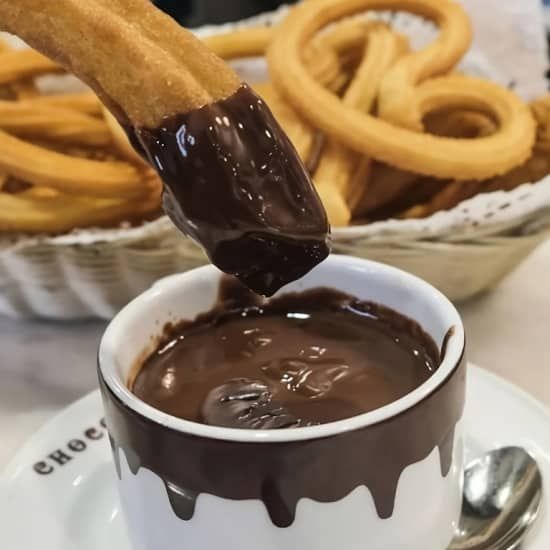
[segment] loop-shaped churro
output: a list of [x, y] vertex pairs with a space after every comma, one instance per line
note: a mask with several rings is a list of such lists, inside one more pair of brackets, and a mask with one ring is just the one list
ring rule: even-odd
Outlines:
[[466, 14], [459, 4], [449, 0], [398, 0], [394, 6], [431, 20], [438, 26], [438, 35], [434, 42], [422, 49], [405, 56], [388, 71], [381, 84], [378, 105], [378, 116], [397, 125], [420, 131], [422, 130], [421, 121], [425, 111], [417, 104], [423, 100], [417, 97], [417, 86], [426, 79], [449, 71], [458, 63], [470, 46], [472, 35], [470, 22]]
[[[368, 113], [373, 108], [380, 84], [387, 70], [404, 51], [407, 47], [407, 42], [403, 37], [394, 33], [384, 23], [374, 23], [363, 25], [364, 37], [366, 34], [366, 47], [363, 60], [342, 99], [342, 103], [351, 108]], [[347, 201], [350, 193], [358, 195], [357, 191], [350, 190], [350, 183], [357, 172], [363, 172], [360, 177], [365, 178], [364, 170], [368, 167], [363, 163], [363, 170], [358, 169], [364, 159], [335, 140], [329, 140], [323, 152], [323, 156], [314, 175], [315, 184], [327, 211], [330, 223], [336, 226], [347, 225], [351, 218], [351, 206]], [[356, 180], [358, 185], [362, 187], [365, 183]]]
[[[405, 210], [398, 216], [404, 218], [420, 218], [429, 216], [440, 210], [447, 210], [480, 192], [490, 192], [498, 190], [509, 191], [522, 184], [536, 182], [550, 173], [550, 149], [545, 148], [545, 129], [550, 119], [550, 101], [545, 97], [532, 103], [531, 107], [538, 123], [537, 141], [532, 156], [524, 163], [505, 174], [480, 182], [468, 182], [454, 181], [446, 184], [426, 202], [422, 202]], [[473, 131], [481, 134], [494, 131], [495, 124], [480, 112], [462, 111], [447, 113], [441, 113], [446, 116], [439, 121], [440, 127], [452, 133], [463, 131]]]
[[422, 116], [427, 113], [443, 109], [462, 109], [480, 112], [485, 114], [493, 120], [501, 130], [511, 131], [512, 129], [518, 132], [520, 137], [526, 137], [525, 130], [530, 136], [532, 132], [531, 125], [525, 126], [518, 123], [527, 106], [507, 89], [486, 80], [462, 75], [450, 75], [427, 80], [418, 86], [415, 92], [418, 107]]
[[[240, 58], [264, 56], [273, 35], [273, 27], [251, 27], [222, 33], [204, 38], [204, 43], [225, 61]], [[337, 46], [341, 46], [343, 42], [348, 40], [344, 33], [339, 32], [338, 36], [333, 37], [331, 32], [326, 38], [330, 39], [330, 43], [324, 37], [316, 41], [304, 52], [304, 60], [312, 76], [322, 85], [334, 91], [339, 91], [347, 80], [347, 76], [342, 73], [342, 67], [337, 55]], [[356, 30], [357, 25], [349, 25], [350, 29]]]
[[[506, 172], [525, 161], [531, 151], [535, 136], [534, 120], [528, 109], [515, 94], [496, 85], [483, 82], [481, 90], [498, 102], [498, 115], [501, 125], [493, 135], [470, 140], [446, 138], [424, 134], [400, 127], [343, 105], [338, 98], [323, 88], [310, 76], [301, 59], [300, 53], [322, 28], [345, 17], [370, 9], [402, 9], [432, 18], [438, 22], [446, 22], [444, 41], [439, 40], [437, 51], [430, 46], [413, 57], [413, 68], [404, 77], [409, 90], [420, 79], [443, 70], [459, 58], [469, 38], [457, 37], [458, 47], [453, 43], [455, 34], [453, 21], [460, 8], [449, 0], [318, 0], [298, 5], [276, 30], [268, 52], [268, 58], [272, 80], [281, 92], [308, 121], [342, 143], [354, 150], [405, 170], [442, 178], [468, 180], [483, 179]], [[427, 80], [420, 103], [436, 103], [436, 98], [445, 95], [445, 90], [437, 90]], [[479, 93], [470, 89], [466, 95], [469, 103]], [[476, 87], [480, 80], [468, 79], [469, 84]], [[404, 100], [391, 100], [390, 105], [399, 105]], [[421, 111], [413, 118], [421, 120]], [[400, 112], [400, 108], [392, 107], [393, 112]], [[431, 63], [424, 66], [427, 58]], [[405, 63], [406, 55], [400, 63]]]

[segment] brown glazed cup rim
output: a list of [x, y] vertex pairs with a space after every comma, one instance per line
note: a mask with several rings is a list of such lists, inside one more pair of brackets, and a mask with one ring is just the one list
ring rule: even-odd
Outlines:
[[[454, 330], [447, 343], [446, 352], [441, 365], [429, 379], [413, 391], [398, 400], [375, 410], [342, 420], [316, 426], [275, 430], [253, 430], [217, 427], [198, 423], [178, 418], [158, 410], [139, 399], [127, 388], [127, 380], [119, 375], [115, 358], [121, 342], [128, 340], [128, 326], [137, 319], [150, 317], [151, 304], [167, 296], [182, 297], [187, 286], [198, 280], [210, 279], [219, 280], [220, 272], [210, 265], [162, 279], [123, 308], [110, 323], [101, 340], [98, 356], [99, 375], [112, 393], [127, 407], [139, 415], [170, 429], [204, 438], [247, 443], [277, 443], [320, 439], [378, 424], [405, 413], [427, 398], [442, 385], [457, 369], [464, 354], [465, 340], [463, 323], [455, 307], [442, 293], [420, 278], [393, 267], [362, 259], [339, 255], [332, 255], [305, 277], [323, 281], [312, 286], [329, 286], [355, 295], [354, 289], [340, 285], [340, 278], [334, 276], [334, 271], [348, 270], [365, 277], [365, 284], [370, 284], [376, 279], [385, 281], [386, 286], [412, 291], [418, 303], [434, 306], [447, 327]], [[297, 290], [291, 286], [284, 288], [281, 293]], [[388, 305], [385, 300], [377, 298], [381, 304]]]

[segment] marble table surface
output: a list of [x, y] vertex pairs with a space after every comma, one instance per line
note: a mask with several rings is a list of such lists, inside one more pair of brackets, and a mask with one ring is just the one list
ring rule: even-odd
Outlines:
[[[96, 388], [95, 357], [99, 339], [105, 326], [104, 322], [64, 323], [30, 322], [0, 318], [0, 470], [34, 431], [59, 411], [86, 393]], [[494, 291], [460, 306], [466, 327], [470, 360], [510, 380], [550, 406], [550, 241], [541, 247]]]

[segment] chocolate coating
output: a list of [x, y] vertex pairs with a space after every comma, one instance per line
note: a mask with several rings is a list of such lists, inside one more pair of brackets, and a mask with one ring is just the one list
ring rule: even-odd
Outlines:
[[305, 169], [294, 148], [265, 103], [248, 86], [244, 85], [231, 97], [196, 110], [166, 119], [162, 127], [154, 129], [138, 128], [131, 137], [134, 145], [137, 139], [164, 182], [163, 204], [165, 211], [179, 229], [203, 246], [211, 261], [224, 272], [235, 275], [250, 288], [268, 297], [290, 281], [298, 279], [323, 260], [329, 254], [328, 239], [329, 227], [325, 211]]
[[160, 410], [188, 420], [227, 427], [261, 429], [297, 427], [340, 420], [378, 408], [402, 397], [423, 383], [439, 366], [439, 352], [433, 340], [413, 321], [389, 309], [333, 290], [320, 288], [297, 294], [288, 294], [261, 304], [226, 309], [222, 305], [190, 322], [183, 322], [171, 329], [159, 348], [143, 365], [133, 383], [132, 390], [141, 399]]

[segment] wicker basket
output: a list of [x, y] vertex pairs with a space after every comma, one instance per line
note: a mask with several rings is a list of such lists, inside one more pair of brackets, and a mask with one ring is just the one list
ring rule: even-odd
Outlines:
[[[0, 315], [72, 319], [96, 317], [109, 319], [126, 303], [161, 277], [198, 266], [206, 261], [204, 254], [193, 242], [180, 236], [165, 217], [138, 228], [128, 229], [84, 231], [58, 237], [24, 238], [0, 241]], [[393, 265], [423, 277], [456, 301], [464, 300], [493, 287], [550, 234], [550, 177], [536, 184], [526, 185], [512, 191], [479, 195], [448, 212], [440, 212], [425, 220], [390, 220], [369, 225], [338, 229], [333, 232], [333, 251], [372, 259]], [[477, 74], [486, 74], [495, 80], [525, 64], [512, 64], [509, 71], [490, 71], [491, 63], [474, 51], [464, 69]], [[402, 26], [407, 33], [420, 40], [433, 31], [423, 23], [405, 16], [393, 22]], [[253, 80], [260, 68], [254, 63], [240, 62], [245, 78]], [[259, 17], [264, 22], [272, 22], [281, 16], [281, 12]], [[202, 29], [203, 34], [219, 33], [221, 28]]]
[[0, 255], [0, 312], [11, 316], [40, 317], [69, 320], [88, 317], [111, 318], [123, 305], [143, 291], [159, 278], [203, 264], [206, 258], [201, 250], [188, 239], [182, 238], [165, 217], [143, 227], [129, 232], [121, 230], [125, 234], [118, 238], [115, 231], [110, 232], [107, 238], [103, 239], [100, 231], [94, 233], [95, 240], [91, 240], [89, 235], [84, 243], [78, 234], [64, 239], [47, 238], [18, 240], [13, 246], [5, 246]]
[[463, 301], [492, 288], [524, 259], [550, 234], [549, 230], [545, 232], [511, 237], [497, 234], [475, 240], [462, 242], [430, 241], [416, 241], [411, 243], [368, 246], [364, 248], [356, 247], [336, 246], [337, 250], [389, 264], [418, 275], [438, 288], [456, 302]]
[[[161, 277], [198, 266], [206, 262], [204, 254], [191, 240], [182, 237], [165, 217], [140, 228], [42, 239], [21, 239], [11, 244], [5, 243], [0, 255], [0, 313], [15, 316], [34, 316], [59, 319], [72, 319], [94, 317], [110, 319], [118, 309]], [[429, 220], [409, 222], [386, 222], [378, 225], [335, 230], [333, 240], [333, 251], [372, 259], [393, 265], [423, 277], [456, 301], [467, 299], [494, 286], [550, 234], [550, 179], [532, 186], [532, 190], [545, 188], [548, 201], [547, 207], [534, 210], [531, 214], [514, 217], [507, 221], [497, 220], [491, 225], [457, 228], [456, 222], [439, 224], [436, 230], [426, 233]], [[514, 201], [514, 192], [499, 194], [501, 200]], [[440, 216], [452, 220], [452, 211]], [[456, 210], [465, 209], [461, 204]], [[414, 225], [419, 226], [415, 235]]]

